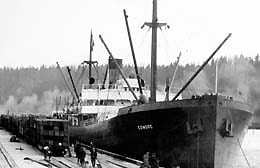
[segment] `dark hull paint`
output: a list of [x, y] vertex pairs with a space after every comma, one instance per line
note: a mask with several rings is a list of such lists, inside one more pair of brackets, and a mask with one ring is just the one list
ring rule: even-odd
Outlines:
[[[127, 107], [120, 109], [118, 116], [109, 120], [84, 127], [70, 127], [71, 137], [77, 137], [86, 143], [93, 141], [97, 147], [103, 149], [138, 159], [142, 160], [143, 155], [146, 151], [155, 152], [159, 155], [161, 165], [168, 167], [176, 166], [178, 165], [182, 168], [221, 168], [233, 166], [234, 159], [239, 151], [238, 139], [242, 142], [244, 134], [253, 113], [249, 109], [248, 105], [241, 103], [225, 99], [219, 96], [207, 96], [207, 97], [196, 99], [182, 100], [171, 102], [163, 102]], [[233, 137], [222, 137], [219, 131], [223, 129], [224, 120], [228, 120], [232, 122], [232, 127]], [[192, 124], [197, 123], [201, 120], [203, 131], [192, 134], [188, 134], [186, 124], [187, 121]]]

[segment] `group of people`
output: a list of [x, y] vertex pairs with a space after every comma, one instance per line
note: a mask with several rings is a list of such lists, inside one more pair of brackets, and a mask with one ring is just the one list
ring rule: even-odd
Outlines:
[[[139, 167], [142, 168], [159, 168], [159, 160], [156, 155], [156, 153], [154, 153], [146, 152], [143, 156], [143, 164]], [[76, 155], [77, 161], [83, 167], [89, 166], [88, 165], [88, 161], [85, 161], [86, 153], [85, 149], [80, 143], [76, 143], [75, 147], [74, 145], [74, 150]], [[90, 153], [91, 163], [93, 168], [96, 166], [97, 154], [97, 150], [93, 143], [94, 142], [90, 142]], [[44, 151], [44, 159], [47, 160], [47, 158], [50, 160], [52, 154], [49, 146], [47, 145], [45, 145], [43, 149]]]
[[146, 152], [143, 156], [143, 165], [142, 163], [141, 168], [159, 168], [159, 160], [156, 155], [156, 153], [151, 153], [150, 155], [150, 152]]
[[[77, 162], [81, 164], [82, 166], [83, 167], [87, 165], [88, 165], [88, 161], [85, 161], [86, 153], [85, 148], [79, 143], [77, 143], [74, 148], [77, 159]], [[91, 163], [93, 168], [96, 166], [97, 152], [97, 151], [93, 143], [94, 142], [90, 142], [90, 153]]]

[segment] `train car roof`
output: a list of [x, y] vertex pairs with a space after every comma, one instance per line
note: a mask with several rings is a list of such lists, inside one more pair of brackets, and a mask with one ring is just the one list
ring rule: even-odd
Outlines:
[[38, 118], [35, 120], [40, 121], [47, 121], [60, 122], [68, 122], [68, 120], [58, 119], [56, 119], [52, 118], [54, 119], [46, 118]]

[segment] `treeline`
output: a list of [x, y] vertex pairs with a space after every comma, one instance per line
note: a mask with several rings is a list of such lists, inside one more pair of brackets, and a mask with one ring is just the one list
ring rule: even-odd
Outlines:
[[[237, 56], [232, 59], [228, 59], [227, 57], [221, 57], [218, 61], [212, 60], [192, 83], [183, 95], [210, 93], [214, 92], [215, 87], [216, 65], [218, 62], [218, 92], [234, 95], [245, 101], [256, 104], [259, 100], [260, 96], [260, 89], [258, 89], [260, 82], [260, 62], [258, 54], [254, 59], [246, 57], [242, 56]], [[25, 68], [8, 68], [10, 67], [0, 68], [0, 104], [4, 104], [12, 96], [16, 99], [18, 104], [27, 96], [35, 95], [39, 98], [47, 91], [52, 91], [56, 89], [67, 92], [69, 91], [59, 70], [56, 66], [43, 66], [38, 68], [33, 67]], [[174, 88], [170, 91], [176, 91], [181, 88], [198, 67], [198, 65], [192, 64], [188, 64], [186, 65], [179, 65], [175, 81], [174, 82]], [[88, 69], [81, 66], [77, 67], [72, 65], [71, 70], [72, 76], [77, 86], [79, 91], [82, 83], [87, 83], [88, 77]], [[168, 66], [158, 66], [158, 84], [164, 87], [165, 85], [167, 73], [169, 74], [171, 80], [175, 67], [175, 63]], [[139, 67], [139, 72], [148, 85], [150, 82], [150, 66]], [[101, 65], [97, 67], [99, 76], [98, 79], [100, 82], [103, 80], [106, 68], [106, 65]], [[128, 76], [135, 73], [133, 66], [129, 65], [124, 65], [123, 70], [126, 76]], [[71, 85], [66, 67], [61, 67], [68, 84]], [[93, 67], [93, 76], [97, 76], [97, 71]]]

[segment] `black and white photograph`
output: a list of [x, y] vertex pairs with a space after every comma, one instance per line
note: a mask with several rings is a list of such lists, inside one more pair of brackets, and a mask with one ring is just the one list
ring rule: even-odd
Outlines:
[[0, 0], [0, 7], [0, 168], [260, 168], [260, 43], [259, 2], [255, 0], [196, 0], [94, 0]]

